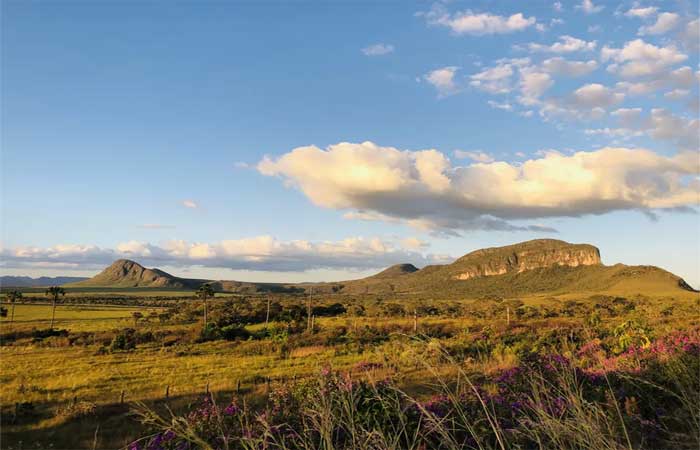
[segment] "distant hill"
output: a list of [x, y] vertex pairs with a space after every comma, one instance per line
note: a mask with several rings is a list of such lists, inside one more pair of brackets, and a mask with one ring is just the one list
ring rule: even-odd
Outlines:
[[393, 277], [381, 276], [385, 271], [373, 276], [358, 280], [343, 282], [341, 292], [350, 293], [375, 292], [420, 293], [438, 296], [473, 298], [485, 296], [512, 296], [547, 293], [608, 292], [651, 294], [683, 292], [693, 292], [692, 288], [678, 276], [654, 266], [628, 266], [621, 264], [606, 266], [601, 263], [600, 252], [596, 247], [586, 244], [571, 244], [560, 240], [540, 239], [502, 247], [481, 249], [470, 253], [449, 264], [427, 266], [419, 270]]
[[158, 269], [148, 269], [133, 261], [125, 259], [119, 259], [94, 277], [81, 281], [66, 284], [66, 287], [120, 287], [124, 288], [137, 287], [170, 288], [196, 288], [202, 281], [179, 278]]
[[401, 276], [416, 272], [420, 269], [411, 264], [396, 264], [368, 278], [377, 279], [387, 279]]
[[83, 277], [70, 277], [66, 276], [50, 277], [42, 277], [34, 278], [26, 276], [0, 276], [0, 287], [4, 288], [17, 287], [44, 287], [60, 285], [86, 280], [89, 278]]
[[115, 262], [93, 278], [66, 284], [66, 287], [144, 288], [195, 289], [205, 283], [211, 283], [214, 289], [221, 292], [254, 293], [271, 292], [288, 293], [311, 292], [322, 294], [360, 294], [364, 293], [413, 295], [449, 298], [478, 298], [490, 296], [507, 297], [546, 294], [608, 293], [618, 295], [674, 295], [695, 292], [686, 282], [676, 275], [654, 266], [628, 266], [621, 264], [606, 266], [602, 264], [598, 248], [587, 244], [574, 244], [552, 239], [540, 239], [507, 246], [481, 249], [467, 254], [450, 264], [429, 266], [419, 269], [411, 264], [397, 264], [367, 278], [331, 283], [308, 283], [292, 284], [260, 283], [220, 280], [202, 280], [179, 278], [158, 269], [148, 269], [133, 261], [122, 259]]
[[222, 281], [180, 278], [156, 268], [148, 269], [133, 260], [121, 259], [116, 261], [94, 277], [77, 282], [68, 283], [64, 286], [70, 288], [137, 288], [196, 289], [204, 283], [210, 283], [215, 291], [250, 293], [267, 292], [289, 292], [298, 291], [299, 289], [286, 285], [271, 283], [257, 283], [234, 281]]

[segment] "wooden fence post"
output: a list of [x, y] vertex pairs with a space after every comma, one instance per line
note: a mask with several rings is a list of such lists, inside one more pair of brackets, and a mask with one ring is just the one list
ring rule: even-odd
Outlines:
[[312, 326], [312, 314], [311, 316], [312, 309], [312, 305], [313, 287], [310, 287], [309, 292], [307, 308], [307, 329], [309, 332]]
[[417, 333], [418, 325], [418, 317], [417, 310], [414, 309], [414, 324], [413, 329], [414, 333]]
[[124, 402], [125, 395], [125, 391], [123, 390], [122, 389], [120, 396], [120, 404], [123, 404]]
[[167, 399], [169, 398], [169, 394], [170, 386], [168, 385], [166, 385], [165, 394], [165, 398]]

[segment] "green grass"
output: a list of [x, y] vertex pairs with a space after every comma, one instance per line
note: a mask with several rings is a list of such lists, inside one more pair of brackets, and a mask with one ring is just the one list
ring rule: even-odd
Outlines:
[[[97, 331], [118, 328], [133, 325], [132, 313], [138, 311], [146, 315], [151, 311], [157, 311], [162, 308], [127, 307], [106, 305], [62, 305], [56, 306], [55, 321], [55, 328], [66, 329], [73, 331]], [[12, 329], [17, 330], [24, 330], [34, 328], [46, 328], [50, 324], [52, 308], [50, 304], [16, 304]], [[9, 330], [9, 316], [0, 321], [0, 329], [4, 332]], [[10, 311], [13, 306], [5, 304]]]
[[[67, 297], [83, 296], [128, 296], [151, 297], [181, 297], [194, 296], [195, 290], [191, 290], [179, 288], [159, 288], [137, 287], [116, 287], [112, 288], [104, 287], [72, 287], [65, 288]], [[0, 293], [4, 293], [14, 290], [19, 290], [26, 296], [33, 297], [45, 297], [46, 288], [34, 287], [12, 288], [0, 288]]]
[[[56, 310], [56, 328], [76, 333], [93, 333], [95, 343], [70, 344], [67, 337], [53, 337], [38, 341], [27, 338], [0, 346], [0, 404], [5, 418], [10, 417], [14, 403], [31, 402], [38, 411], [36, 418], [15, 424], [2, 425], [6, 442], [38, 442], [42, 448], [51, 443], [56, 448], [89, 448], [98, 424], [104, 448], [115, 448], [144, 431], [124, 415], [126, 409], [117, 405], [123, 390], [127, 402], [137, 401], [158, 402], [163, 400], [166, 386], [170, 386], [170, 396], [185, 405], [204, 392], [206, 387], [224, 397], [236, 390], [239, 382], [251, 402], [265, 393], [265, 385], [259, 381], [266, 377], [278, 381], [312, 376], [327, 366], [348, 371], [361, 361], [381, 362], [385, 368], [373, 374], [380, 378], [391, 375], [409, 392], [421, 394], [432, 375], [423, 368], [428, 363], [449, 378], [454, 369], [443, 361], [434, 344], [413, 339], [413, 316], [388, 317], [380, 316], [384, 302], [402, 303], [410, 313], [414, 305], [434, 303], [428, 300], [344, 298], [348, 302], [365, 302], [369, 317], [336, 316], [316, 318], [316, 331], [263, 340], [198, 342], [192, 339], [201, 327], [201, 322], [160, 324], [157, 320], [141, 321], [137, 327], [138, 333], [169, 334], [185, 337], [170, 347], [158, 340], [140, 344], [132, 351], [104, 352], [97, 341], [113, 338], [116, 329], [134, 328], [132, 313], [138, 311], [145, 315], [158, 308], [102, 305], [59, 305]], [[517, 364], [517, 345], [531, 345], [533, 341], [579, 329], [587, 318], [595, 301], [574, 293], [557, 297], [544, 295], [519, 298], [527, 305], [543, 308], [562, 308], [566, 300], [577, 300], [583, 309], [573, 317], [517, 319], [513, 310], [509, 327], [506, 322], [505, 302], [485, 300], [456, 301], [468, 311], [498, 311], [496, 316], [478, 317], [467, 312], [458, 317], [439, 316], [419, 318], [419, 333], [438, 336], [435, 342], [457, 352], [473, 344], [475, 337], [486, 330], [494, 336], [493, 348], [482, 355], [465, 357], [460, 363], [461, 369], [478, 374], [490, 374]], [[625, 320], [642, 320], [657, 334], [698, 326], [700, 321], [695, 297], [683, 295], [677, 298], [657, 297], [633, 300], [635, 308], [614, 317], [603, 317], [601, 327], [610, 330]], [[49, 304], [17, 304], [13, 330], [47, 329], [51, 311]], [[75, 399], [97, 405], [96, 415], [79, 419], [59, 412]], [[9, 333], [8, 318], [2, 318], [0, 332]], [[249, 332], [261, 332], [264, 324], [247, 325]], [[289, 297], [288, 302], [304, 302], [303, 298]], [[669, 306], [675, 306], [669, 315], [661, 313]], [[322, 301], [332, 302], [339, 297], [329, 296]], [[223, 302], [217, 298], [211, 306]]]

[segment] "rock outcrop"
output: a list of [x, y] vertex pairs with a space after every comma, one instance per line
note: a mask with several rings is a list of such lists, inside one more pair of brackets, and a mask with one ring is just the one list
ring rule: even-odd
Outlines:
[[575, 267], [601, 264], [600, 253], [596, 247], [586, 244], [570, 244], [563, 241], [547, 239], [540, 239], [503, 247], [482, 249], [472, 252], [457, 260], [450, 265], [453, 279], [460, 280], [466, 280], [478, 277], [501, 275], [514, 272], [518, 273], [534, 269], [561, 266]]

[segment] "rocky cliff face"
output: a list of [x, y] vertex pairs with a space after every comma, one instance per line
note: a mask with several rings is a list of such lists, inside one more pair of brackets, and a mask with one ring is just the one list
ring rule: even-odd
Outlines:
[[477, 277], [500, 275], [513, 272], [523, 272], [529, 270], [557, 266], [566, 266], [573, 267], [595, 265], [601, 264], [599, 251], [595, 246], [584, 244], [571, 244], [556, 240], [535, 240], [504, 247], [484, 249], [470, 253], [459, 259], [451, 265], [452, 278], [458, 280], [466, 280]]

